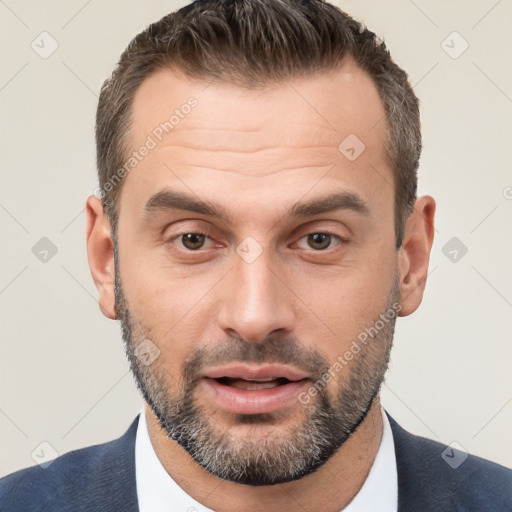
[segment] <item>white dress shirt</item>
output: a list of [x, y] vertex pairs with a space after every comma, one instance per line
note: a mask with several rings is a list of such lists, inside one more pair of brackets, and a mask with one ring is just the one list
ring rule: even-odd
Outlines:
[[[136, 437], [135, 454], [136, 484], [140, 512], [215, 512], [203, 506], [189, 495], [174, 481], [161, 464], [154, 450], [149, 435], [144, 410], [141, 411]], [[397, 506], [398, 488], [396, 462], [392, 432], [387, 416], [382, 409], [383, 421], [383, 434], [381, 443], [372, 467], [362, 487], [352, 501], [341, 512], [397, 512]]]

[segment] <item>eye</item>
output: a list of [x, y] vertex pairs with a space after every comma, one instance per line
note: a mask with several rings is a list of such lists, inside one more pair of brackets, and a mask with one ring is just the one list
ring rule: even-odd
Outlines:
[[[331, 233], [325, 232], [314, 232], [302, 237], [298, 243], [298, 247], [305, 249], [312, 249], [316, 251], [321, 251], [330, 248], [337, 243], [339, 243], [342, 241], [339, 236]], [[306, 245], [308, 246], [304, 246], [304, 240]]]
[[192, 233], [186, 233], [179, 236], [182, 244], [186, 249], [193, 251], [203, 248], [208, 237], [202, 233], [190, 232]]

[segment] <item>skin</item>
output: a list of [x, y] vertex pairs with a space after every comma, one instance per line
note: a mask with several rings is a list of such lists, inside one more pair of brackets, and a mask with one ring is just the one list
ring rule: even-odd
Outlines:
[[[179, 376], [182, 363], [200, 341], [213, 342], [235, 336], [256, 344], [273, 332], [289, 333], [304, 345], [319, 350], [331, 363], [348, 350], [352, 341], [384, 311], [398, 271], [402, 317], [414, 313], [422, 299], [433, 238], [434, 200], [428, 196], [420, 198], [406, 224], [404, 243], [397, 252], [395, 245], [393, 173], [384, 156], [385, 123], [376, 123], [385, 113], [372, 79], [349, 60], [337, 70], [256, 90], [217, 82], [192, 81], [175, 70], [159, 70], [144, 81], [135, 95], [131, 139], [134, 149], [141, 146], [154, 129], [192, 95], [199, 103], [127, 176], [121, 190], [118, 231], [120, 274], [129, 308], [161, 351], [158, 366], [169, 374]], [[220, 480], [201, 468], [178, 444], [168, 438], [146, 403], [150, 439], [164, 468], [185, 491], [209, 508], [223, 512], [297, 510], [340, 511], [357, 494], [369, 472], [381, 441], [382, 421], [378, 396], [362, 424], [327, 463], [301, 480], [270, 486], [252, 487]], [[92, 196], [87, 199], [87, 246], [90, 269], [99, 292], [99, 308], [108, 318], [116, 319], [112, 230], [98, 198]], [[215, 406], [207, 395], [197, 395], [200, 405], [212, 414], [219, 428], [235, 428], [238, 437], [262, 438], [276, 428], [283, 433], [303, 418], [304, 408], [297, 402], [275, 426], [235, 424], [231, 415]], [[188, 211], [162, 210], [148, 215], [144, 208], [149, 198], [164, 189], [182, 192], [220, 206], [230, 215], [228, 221]], [[368, 207], [367, 215], [346, 208], [296, 219], [286, 216], [296, 202], [318, 200], [336, 191], [356, 194]], [[200, 254], [189, 251], [181, 244], [179, 235], [208, 229], [211, 238]], [[348, 134], [356, 134], [367, 148], [353, 163], [337, 147]], [[253, 263], [246, 263], [235, 250], [248, 235], [257, 241], [264, 251]], [[318, 252], [307, 245], [307, 234], [332, 231], [346, 242], [334, 239], [330, 248]], [[172, 392], [178, 391], [178, 379], [172, 381]], [[327, 386], [333, 391], [337, 385], [335, 378]]]

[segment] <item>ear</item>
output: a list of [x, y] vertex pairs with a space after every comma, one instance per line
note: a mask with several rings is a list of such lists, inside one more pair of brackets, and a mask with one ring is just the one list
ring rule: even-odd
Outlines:
[[419, 306], [422, 300], [427, 278], [429, 261], [434, 235], [434, 219], [436, 203], [432, 197], [424, 196], [417, 200], [413, 212], [406, 222], [403, 243], [398, 252], [398, 268], [400, 280], [400, 290], [401, 294], [400, 303], [402, 307], [399, 316], [407, 316], [414, 312]]
[[99, 293], [99, 305], [100, 309], [105, 316], [111, 319], [117, 319], [117, 314], [115, 306], [114, 280], [115, 276], [115, 271], [113, 245], [111, 233], [111, 225], [105, 213], [100, 199], [95, 196], [90, 196], [87, 200], [86, 205], [87, 225], [86, 223], [87, 251], [89, 266], [91, 274]]

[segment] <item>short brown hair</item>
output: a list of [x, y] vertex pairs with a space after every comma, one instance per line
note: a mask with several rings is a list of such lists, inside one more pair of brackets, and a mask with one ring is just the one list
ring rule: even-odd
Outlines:
[[249, 88], [306, 76], [337, 67], [348, 56], [374, 80], [385, 110], [387, 127], [386, 153], [388, 161], [395, 173], [395, 226], [397, 249], [402, 244], [405, 221], [412, 211], [416, 197], [417, 175], [421, 146], [419, 103], [408, 81], [407, 74], [394, 63], [384, 43], [372, 32], [338, 8], [321, 0], [198, 0], [152, 24], [129, 43], [112, 74], [103, 85], [100, 94], [96, 120], [97, 165], [103, 205], [115, 232], [118, 213], [118, 202], [121, 180], [115, 173], [123, 166], [129, 151], [130, 117], [134, 95], [141, 82], [157, 69], [169, 67], [178, 69], [193, 79], [216, 79]]

